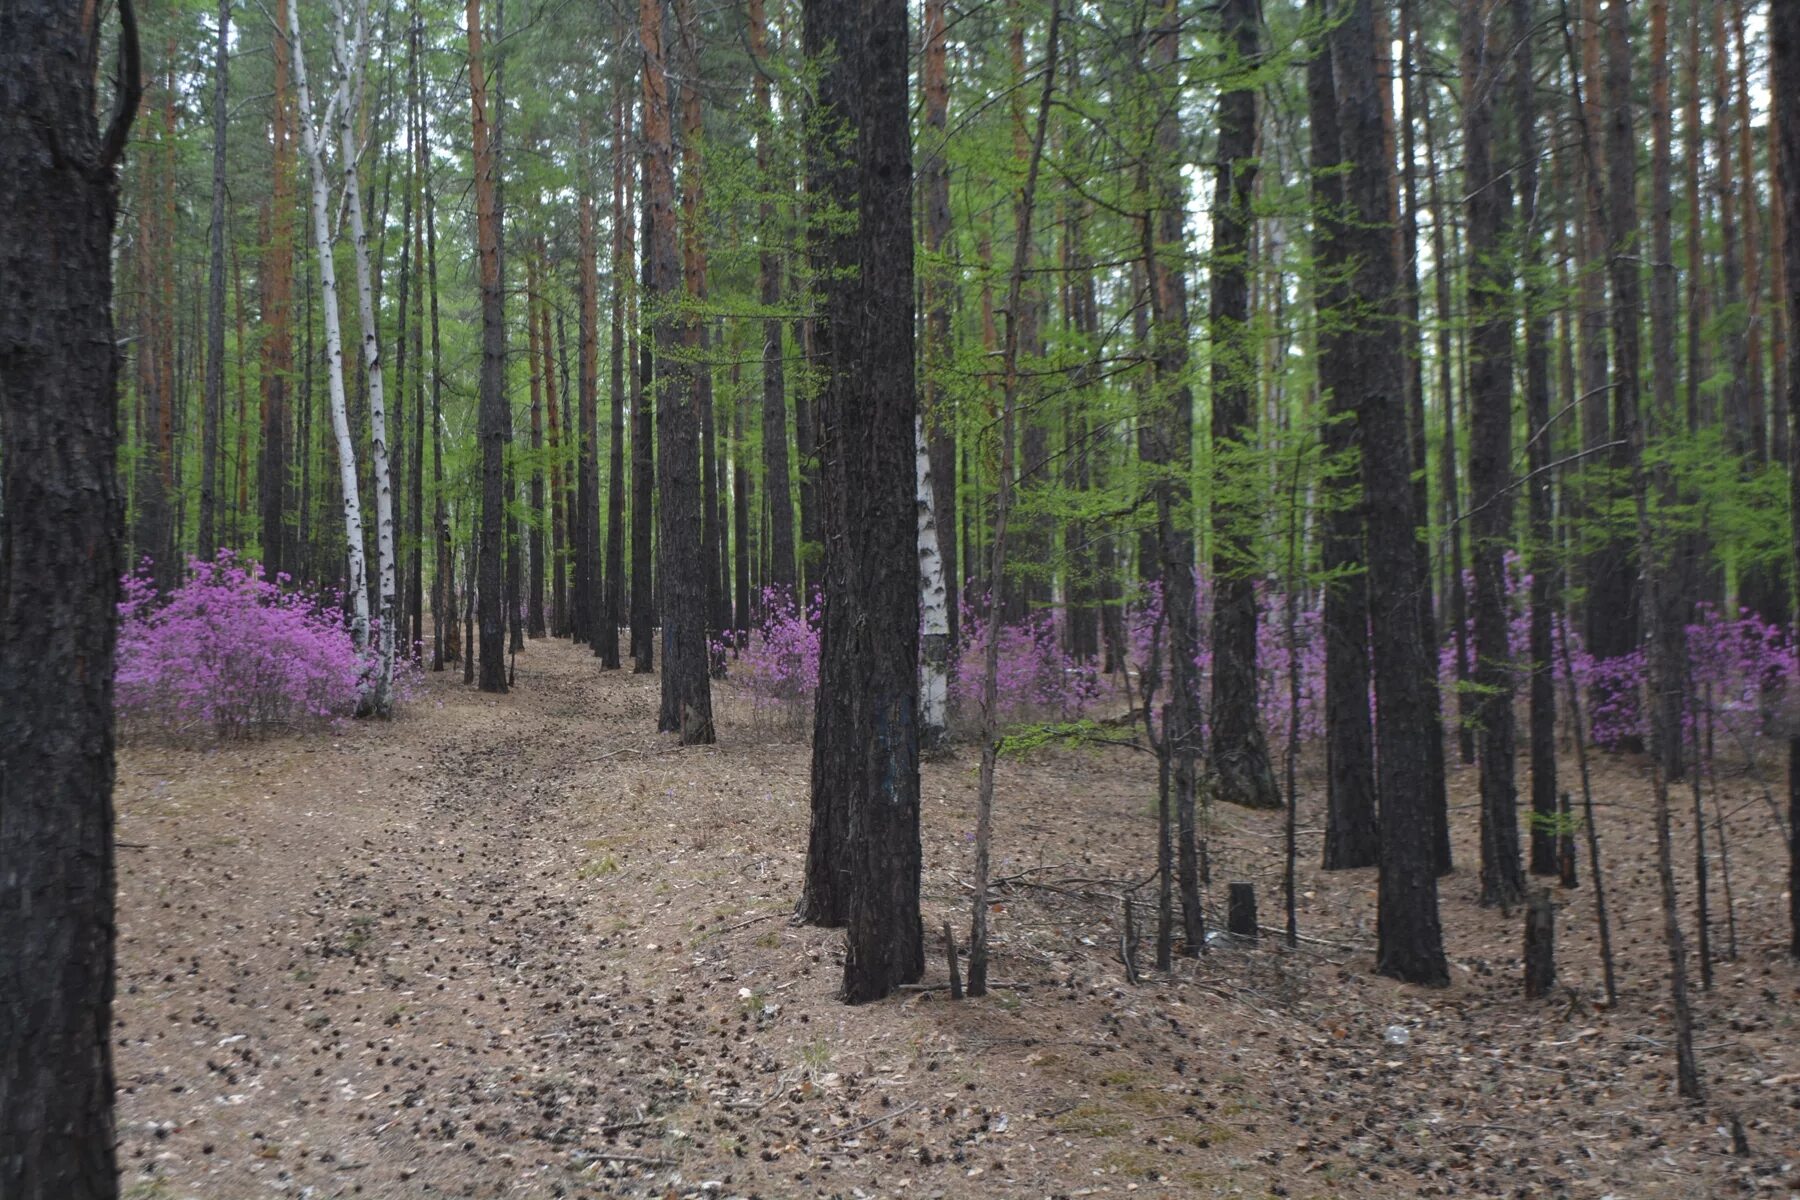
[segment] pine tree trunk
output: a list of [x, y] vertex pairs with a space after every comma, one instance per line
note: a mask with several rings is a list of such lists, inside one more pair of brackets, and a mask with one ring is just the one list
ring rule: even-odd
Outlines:
[[[1786, 257], [1784, 280], [1789, 330], [1800, 330], [1800, 254], [1792, 251], [1800, 245], [1800, 7], [1777, 4], [1772, 6], [1769, 18], [1770, 70], [1773, 81], [1771, 116], [1778, 129], [1778, 171], [1783, 203], [1779, 216], [1790, 251]], [[1800, 959], [1800, 735], [1789, 734], [1788, 820], [1789, 854], [1788, 886], [1791, 956]], [[1800, 384], [1800, 337], [1790, 337], [1786, 370], [1789, 392], [1786, 406], [1790, 419], [1798, 421], [1788, 440], [1790, 454], [1800, 456]], [[1790, 462], [1791, 505], [1800, 512], [1800, 460]], [[1793, 532], [1793, 551], [1796, 567], [1800, 570], [1800, 524]]]
[[644, 47], [643, 106], [646, 188], [651, 230], [646, 246], [650, 282], [645, 301], [651, 305], [656, 356], [658, 472], [658, 572], [663, 660], [658, 730], [679, 733], [682, 745], [714, 742], [707, 647], [708, 575], [716, 567], [704, 540], [701, 468], [702, 398], [692, 379], [693, 364], [684, 362], [681, 269], [677, 251], [670, 92], [664, 56], [662, 0], [640, 0], [640, 39]]
[[1402, 343], [1390, 333], [1398, 302], [1399, 272], [1391, 229], [1391, 170], [1385, 159], [1372, 0], [1353, 0], [1332, 33], [1341, 143], [1350, 168], [1345, 178], [1345, 251], [1356, 267], [1349, 286], [1369, 310], [1349, 333], [1343, 380], [1358, 415], [1367, 521], [1368, 568], [1377, 720], [1380, 851], [1378, 971], [1409, 982], [1442, 985], [1448, 978], [1438, 913], [1432, 813], [1442, 798], [1431, 794], [1429, 688], [1435, 687], [1435, 666], [1416, 617], [1417, 595], [1428, 582], [1419, 576], [1410, 478], [1412, 467], [1404, 400]]
[[[1327, 574], [1324, 597], [1327, 806], [1323, 864], [1327, 871], [1375, 866], [1379, 847], [1372, 726], [1369, 709], [1369, 620], [1367, 582], [1363, 562], [1364, 521], [1361, 488], [1354, 475], [1335, 475], [1327, 480], [1321, 537], [1321, 566]], [[1325, 396], [1324, 449], [1334, 472], [1354, 473], [1357, 440], [1354, 385], [1343, 377], [1348, 350], [1343, 312], [1348, 299], [1341, 213], [1344, 198], [1333, 64], [1323, 18], [1323, 0], [1309, 0], [1308, 12], [1321, 29], [1307, 69], [1315, 249], [1321, 275], [1315, 294], [1319, 315], [1319, 385]]]
[[1513, 542], [1512, 437], [1512, 355], [1514, 279], [1508, 256], [1512, 195], [1510, 178], [1494, 160], [1495, 99], [1504, 78], [1503, 30], [1490, 28], [1483, 0], [1466, 0], [1462, 13], [1461, 36], [1469, 266], [1468, 272], [1470, 417], [1471, 552], [1475, 573], [1476, 709], [1481, 805], [1481, 903], [1511, 907], [1524, 897], [1516, 807], [1514, 694], [1504, 556]]
[[528, 538], [529, 578], [527, 593], [527, 637], [540, 639], [546, 635], [545, 603], [545, 540], [544, 533], [545, 483], [543, 467], [543, 388], [545, 383], [539, 325], [537, 317], [541, 302], [538, 290], [538, 257], [527, 253], [527, 302], [530, 446], [533, 457], [527, 495], [531, 516]]
[[120, 575], [125, 568], [116, 386], [120, 363], [112, 315], [112, 238], [117, 212], [117, 162], [141, 96], [135, 16], [129, 3], [120, 4], [118, 95], [105, 135], [95, 126], [98, 35], [80, 6], [18, 0], [0, 22], [0, 217], [0, 344], [0, 498], [0, 895], [0, 1193], [12, 1200], [110, 1200], [118, 1195], [111, 1051], [115, 940], [113, 665]]
[[[1212, 574], [1214, 583], [1212, 644], [1211, 755], [1220, 800], [1255, 808], [1274, 809], [1282, 803], [1259, 718], [1257, 667], [1256, 538], [1262, 504], [1242, 490], [1255, 469], [1246, 457], [1254, 453], [1258, 354], [1250, 324], [1249, 284], [1258, 115], [1255, 84], [1245, 79], [1222, 94], [1219, 104], [1218, 167], [1213, 210], [1213, 260], [1209, 310], [1214, 494]], [[1221, 6], [1222, 33], [1231, 50], [1229, 64], [1249, 64], [1257, 61], [1259, 16], [1255, 0], [1229, 0]]]
[[505, 532], [504, 447], [507, 418], [503, 299], [499, 265], [500, 219], [495, 192], [495, 157], [490, 138], [490, 116], [483, 64], [480, 0], [467, 0], [467, 16], [477, 227], [478, 274], [482, 314], [482, 358], [478, 412], [482, 496], [478, 521], [477, 587], [480, 689], [487, 692], [507, 691], [503, 565]]
[[1556, 762], [1556, 707], [1554, 691], [1553, 622], [1558, 600], [1554, 585], [1557, 566], [1554, 540], [1554, 481], [1550, 467], [1554, 437], [1550, 416], [1549, 321], [1550, 301], [1542, 255], [1543, 236], [1539, 219], [1538, 144], [1532, 42], [1534, 19], [1532, 0], [1511, 0], [1511, 36], [1515, 44], [1512, 89], [1518, 133], [1518, 180], [1524, 284], [1526, 420], [1529, 480], [1527, 486], [1529, 534], [1526, 559], [1530, 570], [1528, 671], [1531, 784], [1530, 871], [1537, 875], [1559, 873], [1557, 822], [1559, 807]]

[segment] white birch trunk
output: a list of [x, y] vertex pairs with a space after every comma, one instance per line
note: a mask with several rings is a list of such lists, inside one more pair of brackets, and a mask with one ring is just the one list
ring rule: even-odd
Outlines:
[[[300, 30], [297, 0], [286, 0], [293, 73], [298, 94], [301, 143], [311, 169], [311, 208], [318, 259], [328, 363], [327, 371], [333, 431], [337, 442], [348, 560], [348, 583], [352, 604], [352, 628], [358, 651], [367, 652], [370, 626], [362, 520], [354, 446], [348, 421], [337, 288], [330, 230], [327, 170], [319, 130], [315, 125]], [[345, 103], [348, 80], [341, 76], [327, 112]]]
[[918, 516], [917, 537], [920, 572], [919, 580], [922, 629], [920, 660], [920, 701], [922, 749], [931, 750], [941, 747], [947, 735], [949, 628], [946, 585], [935, 517], [933, 484], [927, 442], [921, 417], [915, 413], [916, 496]]
[[[361, 202], [357, 163], [359, 157], [353, 124], [354, 106], [348, 103], [337, 106], [337, 130], [346, 201], [351, 226], [362, 335], [362, 356], [368, 380], [377, 528], [379, 608], [378, 619], [378, 666], [371, 703], [375, 715], [389, 715], [395, 658], [395, 633], [397, 598], [396, 563], [391, 478], [386, 435], [383, 365], [373, 301], [368, 236]], [[367, 55], [367, 1], [361, 0], [352, 15], [345, 0], [333, 4], [335, 19], [335, 47], [340, 79], [346, 80], [345, 95], [359, 93]]]

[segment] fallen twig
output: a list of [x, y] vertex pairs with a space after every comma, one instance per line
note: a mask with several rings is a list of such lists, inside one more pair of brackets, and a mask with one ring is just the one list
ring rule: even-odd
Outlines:
[[842, 1141], [863, 1131], [890, 1120], [919, 1107], [922, 1101], [915, 1100], [898, 1108], [846, 1130], [836, 1135], [834, 1140]]

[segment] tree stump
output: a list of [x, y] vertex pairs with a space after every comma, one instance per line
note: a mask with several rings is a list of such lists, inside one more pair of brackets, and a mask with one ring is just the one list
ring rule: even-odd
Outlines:
[[1259, 936], [1256, 901], [1254, 885], [1248, 882], [1234, 882], [1229, 885], [1227, 929], [1234, 939], [1246, 941], [1256, 940]]
[[1525, 994], [1527, 999], [1537, 999], [1548, 995], [1555, 982], [1555, 909], [1547, 889], [1539, 888], [1532, 891], [1527, 904], [1524, 951], [1525, 969]]

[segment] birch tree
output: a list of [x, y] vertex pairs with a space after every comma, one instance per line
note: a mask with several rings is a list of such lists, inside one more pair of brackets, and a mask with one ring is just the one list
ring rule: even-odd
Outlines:
[[362, 520], [355, 452], [349, 425], [344, 380], [342, 340], [336, 274], [332, 247], [328, 177], [323, 131], [334, 123], [336, 111], [350, 105], [350, 81], [340, 58], [322, 120], [315, 120], [300, 28], [298, 0], [287, 0], [287, 18], [293, 74], [299, 104], [298, 121], [302, 152], [309, 165], [314, 243], [318, 254], [321, 307], [326, 344], [326, 372], [333, 433], [336, 440], [347, 553], [348, 585], [352, 606], [352, 632], [359, 652], [368, 650], [370, 626]]
[[[335, 113], [345, 199], [351, 228], [363, 347], [363, 362], [367, 375], [376, 507], [379, 599], [377, 669], [368, 703], [375, 715], [386, 716], [391, 710], [397, 607], [396, 556], [390, 468], [386, 432], [384, 375], [373, 296], [368, 233], [365, 222], [357, 166], [360, 155], [354, 127], [355, 102], [338, 104]], [[335, 69], [351, 101], [360, 96], [368, 57], [368, 0], [357, 0], [353, 11], [345, 0], [333, 0]], [[366, 611], [367, 597], [358, 596]], [[347, 438], [340, 442], [348, 450]]]
[[919, 585], [922, 620], [922, 638], [920, 658], [920, 705], [922, 749], [931, 750], [942, 746], [947, 734], [948, 655], [950, 640], [948, 597], [937, 526], [930, 449], [921, 414], [915, 417], [915, 448], [918, 524]]

